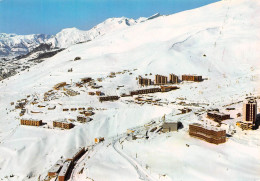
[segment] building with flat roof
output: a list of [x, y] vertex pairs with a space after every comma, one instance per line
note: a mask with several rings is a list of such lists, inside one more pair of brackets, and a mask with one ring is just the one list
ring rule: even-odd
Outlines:
[[194, 75], [182, 75], [182, 81], [193, 81], [198, 82], [202, 81], [202, 76]]
[[49, 177], [53, 177], [57, 176], [62, 167], [63, 163], [63, 160], [61, 159], [57, 161], [48, 171], [48, 175]]
[[226, 130], [223, 130], [219, 128], [210, 126], [204, 126], [200, 124], [196, 123], [194, 123], [189, 125], [189, 135], [206, 141], [210, 143], [217, 144], [225, 143], [226, 141]]
[[36, 126], [41, 126], [42, 124], [42, 120], [38, 120], [28, 119], [21, 119], [20, 122], [21, 125]]
[[71, 168], [72, 162], [71, 160], [68, 160], [65, 162], [64, 163], [61, 170], [60, 171], [58, 177], [58, 181], [65, 181], [66, 177], [67, 177], [69, 172]]
[[119, 99], [121, 97], [117, 96], [100, 96], [99, 99], [100, 102], [107, 101], [114, 101]]
[[172, 82], [174, 84], [179, 82], [179, 80], [178, 76], [174, 74], [170, 74], [169, 76], [170, 80], [169, 78], [171, 84]]
[[158, 85], [163, 85], [168, 83], [167, 80], [167, 76], [160, 75], [156, 74], [155, 77], [155, 84]]
[[207, 116], [208, 118], [213, 120], [217, 122], [220, 122], [227, 119], [230, 119], [230, 114], [221, 113], [217, 111], [209, 111], [207, 114]]
[[144, 89], [132, 91], [130, 91], [130, 94], [131, 96], [141, 94], [146, 94], [160, 92], [163, 90], [160, 88], [151, 88], [149, 89]]
[[74, 125], [73, 124], [68, 122], [65, 120], [59, 120], [57, 121], [53, 121], [53, 127], [57, 127], [65, 129], [69, 129], [73, 128]]
[[162, 132], [163, 132], [166, 133], [164, 132], [178, 131], [178, 123], [176, 122], [164, 122], [162, 125]]
[[257, 103], [255, 99], [251, 98], [250, 98], [245, 101], [244, 100], [243, 109], [243, 121], [247, 123], [252, 123], [250, 124], [255, 125], [256, 118], [257, 112]]
[[145, 78], [139, 77], [138, 81], [139, 85], [144, 86], [148, 86], [152, 84], [152, 83], [151, 79], [147, 78]]

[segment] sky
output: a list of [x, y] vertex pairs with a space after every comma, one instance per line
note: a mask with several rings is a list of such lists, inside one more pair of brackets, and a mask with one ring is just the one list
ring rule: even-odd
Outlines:
[[12, 33], [24, 35], [27, 34], [48, 34], [53, 35], [65, 28], [75, 27], [82, 30], [87, 30], [109, 18], [116, 17], [125, 17], [137, 19], [140, 17], [148, 17], [156, 13], [159, 13], [163, 15], [172, 14], [182, 11], [192, 9], [215, 2], [220, 0], [0, 0], [0, 33]]

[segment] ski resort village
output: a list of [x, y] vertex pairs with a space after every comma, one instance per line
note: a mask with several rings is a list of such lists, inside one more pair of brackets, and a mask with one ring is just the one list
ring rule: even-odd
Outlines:
[[[88, 31], [69, 29], [63, 30], [55, 40], [51, 36], [46, 40], [41, 40], [41, 44], [49, 44], [48, 48], [36, 48], [39, 42], [25, 50], [23, 55], [13, 51], [8, 58], [2, 59], [1, 69], [3, 73], [0, 84], [0, 180], [7, 181], [139, 181], [184, 181], [188, 180], [205, 181], [260, 181], [260, 62], [260, 23], [260, 2], [256, 0], [223, 0], [202, 7], [170, 15], [157, 14], [149, 18], [141, 18], [137, 20], [125, 18], [111, 18]], [[19, 36], [15, 42], [20, 42], [23, 37]]]

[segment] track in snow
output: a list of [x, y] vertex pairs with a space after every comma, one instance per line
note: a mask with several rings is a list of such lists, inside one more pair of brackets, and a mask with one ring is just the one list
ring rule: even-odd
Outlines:
[[114, 150], [120, 155], [133, 166], [139, 175], [140, 177], [140, 179], [148, 181], [155, 181], [155, 179], [150, 176], [146, 171], [147, 170], [143, 169], [141, 165], [139, 165], [139, 163], [126, 154], [118, 148], [117, 148], [116, 144], [119, 143], [119, 142], [120, 137], [119, 139], [115, 140], [112, 145], [113, 145]]

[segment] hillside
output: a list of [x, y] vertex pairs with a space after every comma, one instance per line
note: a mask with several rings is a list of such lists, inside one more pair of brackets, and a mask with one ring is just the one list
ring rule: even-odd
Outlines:
[[[95, 33], [88, 36], [96, 36], [99, 31], [103, 35], [87, 43], [76, 44], [24, 72], [22, 72], [0, 82], [0, 178], [4, 180], [43, 180], [49, 169], [60, 157], [68, 158], [80, 147], [84, 146], [90, 149], [76, 165], [69, 180], [93, 180], [97, 181], [130, 180], [260, 180], [260, 158], [260, 129], [251, 131], [243, 131], [236, 126], [236, 121], [240, 121], [242, 117], [236, 117], [237, 113], [242, 113], [242, 101], [250, 95], [259, 97], [259, 77], [260, 25], [257, 20], [260, 16], [260, 2], [256, 0], [226, 0], [199, 8], [167, 16], [162, 16], [139, 23], [122, 21], [123, 28], [110, 27], [101, 31], [97, 25]], [[89, 86], [77, 87], [76, 83], [83, 77], [91, 77], [102, 87], [98, 89], [106, 95], [120, 95], [139, 88], [136, 79], [139, 75], [153, 79], [155, 74], [169, 75], [171, 72], [178, 75], [187, 74], [196, 74], [201, 75], [206, 79], [202, 82], [183, 82], [177, 85], [180, 89], [163, 93], [148, 94], [145, 98], [160, 99], [160, 105], [146, 104], [137, 104], [133, 97], [121, 97], [118, 101], [110, 102], [99, 102], [98, 96], [92, 96], [87, 93], [97, 91]], [[207, 119], [205, 109], [218, 108], [223, 112], [229, 113], [232, 118], [225, 121], [221, 126], [230, 136], [225, 144], [215, 145], [190, 137], [188, 133], [188, 125], [195, 122], [200, 123]], [[145, 125], [151, 122], [155, 125], [159, 125], [164, 115], [169, 120], [182, 122], [183, 128], [176, 132], [161, 134], [151, 134], [149, 139], [128, 140], [125, 134], [127, 129], [133, 129], [140, 135], [144, 136], [146, 131]], [[74, 122], [75, 128], [68, 130], [52, 129], [52, 121], [60, 119], [77, 119], [78, 112], [69, 111], [64, 113], [63, 108], [74, 108], [76, 107], [92, 107], [95, 113], [92, 117], [92, 121], [85, 123]], [[26, 105], [27, 110], [23, 118], [41, 119], [46, 125], [39, 127], [20, 125], [20, 110], [15, 109], [10, 103], [25, 98], [29, 99], [30, 104]], [[52, 89], [55, 84], [66, 81], [69, 87], [81, 94], [74, 96], [66, 96], [62, 90], [56, 91], [53, 99], [44, 102], [44, 93]], [[73, 43], [83, 36], [78, 32], [76, 37], [67, 30], [66, 36], [72, 37]], [[189, 113], [180, 115], [180, 109], [188, 107], [193, 110]], [[94, 140], [98, 137], [105, 137], [105, 142], [94, 145]], [[35, 99], [45, 107], [41, 108], [30, 103]], [[228, 104], [234, 107], [234, 111], [227, 111]], [[109, 78], [110, 72], [117, 72], [114, 78]], [[46, 108], [56, 105], [56, 109], [51, 111]], [[66, 40], [60, 38], [61, 44], [66, 44]], [[212, 121], [208, 120], [209, 124], [217, 125]], [[82, 57], [77, 61], [73, 61], [76, 57]], [[126, 26], [126, 24], [135, 24], [135, 26]], [[102, 78], [101, 83], [96, 79]], [[60, 37], [65, 33], [61, 32]], [[67, 71], [72, 68], [72, 72]]]

